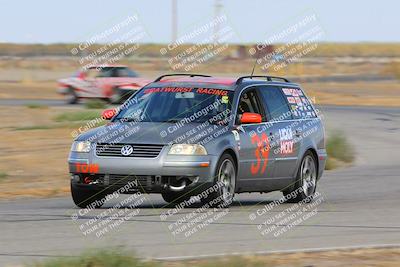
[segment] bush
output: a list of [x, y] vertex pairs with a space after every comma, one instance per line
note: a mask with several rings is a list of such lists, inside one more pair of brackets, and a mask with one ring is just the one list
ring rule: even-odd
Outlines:
[[89, 100], [85, 103], [85, 107], [88, 109], [105, 109], [106, 107], [106, 106], [105, 102], [99, 99], [91, 99], [93, 100]]
[[400, 80], [400, 62], [392, 62], [388, 64], [384, 70], [384, 74], [387, 74], [392, 76], [399, 80]]
[[0, 181], [6, 179], [8, 176], [8, 174], [4, 172], [0, 172]]
[[58, 122], [64, 122], [81, 121], [94, 120], [92, 119], [100, 118], [101, 115], [99, 111], [77, 111], [73, 112], [66, 112], [58, 115], [53, 119]]
[[347, 140], [345, 136], [342, 132], [335, 131], [328, 137], [326, 147], [328, 158], [326, 166], [326, 169], [332, 169], [344, 163], [349, 163], [353, 162], [354, 158], [354, 150]]
[[113, 250], [109, 251], [103, 250], [99, 250], [101, 251], [85, 253], [77, 257], [61, 257], [57, 259], [54, 259], [40, 263], [35, 264], [34, 266], [39, 267], [89, 267], [87, 266], [96, 267], [154, 267], [160, 265], [153, 263], [140, 261], [140, 260], [123, 252]]
[[34, 103], [29, 103], [25, 106], [32, 109], [47, 109], [48, 107], [49, 106], [45, 105]]

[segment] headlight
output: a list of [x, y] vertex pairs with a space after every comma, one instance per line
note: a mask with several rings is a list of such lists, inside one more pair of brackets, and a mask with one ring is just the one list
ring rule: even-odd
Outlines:
[[168, 153], [168, 154], [173, 155], [207, 155], [207, 151], [206, 150], [202, 145], [196, 144], [174, 144], [170, 149]]
[[71, 147], [71, 151], [76, 152], [89, 152], [91, 147], [91, 143], [87, 141], [74, 141]]

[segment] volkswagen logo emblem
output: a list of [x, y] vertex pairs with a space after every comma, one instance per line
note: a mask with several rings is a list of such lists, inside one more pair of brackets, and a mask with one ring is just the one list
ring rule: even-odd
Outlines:
[[121, 149], [121, 154], [124, 156], [128, 156], [133, 153], [133, 147], [130, 145], [124, 145]]

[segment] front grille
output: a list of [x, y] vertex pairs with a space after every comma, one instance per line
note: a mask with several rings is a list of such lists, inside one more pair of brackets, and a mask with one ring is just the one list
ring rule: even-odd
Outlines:
[[[123, 157], [128, 157], [149, 158], [154, 158], [158, 156], [162, 149], [164, 145], [150, 144], [116, 144], [98, 143], [96, 146], [96, 156]], [[130, 145], [134, 148], [132, 154], [128, 155], [122, 155], [121, 150], [124, 145]]]
[[129, 183], [137, 184], [137, 186], [132, 187], [135, 188], [143, 188], [147, 187], [151, 185], [151, 176], [146, 176], [126, 175], [111, 174], [109, 175], [105, 175], [104, 180], [104, 184], [112, 186], [123, 186]]

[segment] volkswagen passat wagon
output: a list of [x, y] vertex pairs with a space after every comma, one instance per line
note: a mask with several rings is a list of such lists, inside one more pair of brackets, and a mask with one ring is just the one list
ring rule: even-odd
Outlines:
[[324, 129], [319, 114], [300, 86], [284, 78], [269, 76], [246, 76], [233, 79], [191, 74], [171, 74], [162, 76], [141, 89], [118, 108], [104, 111], [102, 117], [110, 121], [107, 125], [90, 130], [78, 136], [72, 145], [68, 161], [71, 175], [71, 191], [73, 200], [78, 207], [101, 206], [106, 196], [118, 190], [123, 193], [145, 192], [161, 194], [166, 202], [177, 203], [198, 195], [203, 202], [217, 200], [213, 204], [228, 206], [236, 193], [282, 191], [289, 202], [311, 201], [325, 166], [326, 157]]

